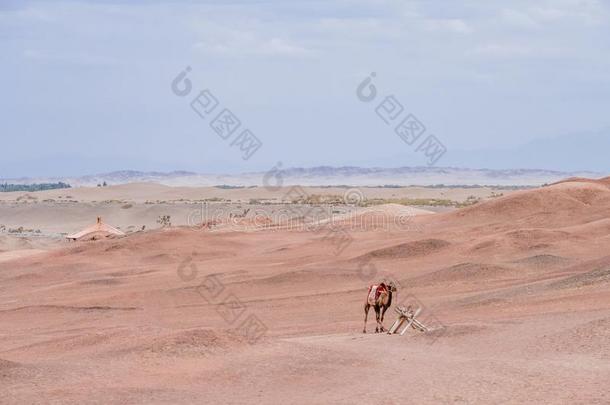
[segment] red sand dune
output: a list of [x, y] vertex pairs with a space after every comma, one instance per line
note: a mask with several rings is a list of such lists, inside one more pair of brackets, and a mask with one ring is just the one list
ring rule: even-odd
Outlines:
[[[314, 403], [609, 403], [607, 379], [610, 374], [610, 255], [610, 178], [595, 181], [575, 179], [534, 190], [522, 191], [453, 212], [414, 217], [417, 228], [357, 229], [280, 230], [241, 232], [177, 229], [140, 233], [118, 240], [76, 244], [40, 255], [0, 262], [0, 403], [61, 402], [133, 402]], [[438, 329], [428, 334], [411, 331], [404, 337], [362, 333], [363, 305], [368, 284], [390, 277], [400, 284], [393, 306], [417, 300], [425, 306], [422, 319]], [[256, 316], [267, 330], [261, 338], [251, 343], [240, 324], [250, 316]], [[394, 315], [388, 312], [385, 323], [388, 327]], [[369, 320], [368, 331], [374, 330], [374, 321]], [[208, 288], [217, 281], [223, 288]]]

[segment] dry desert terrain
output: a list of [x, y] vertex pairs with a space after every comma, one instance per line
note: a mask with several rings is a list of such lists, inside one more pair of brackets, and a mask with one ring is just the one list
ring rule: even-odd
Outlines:
[[[41, 229], [41, 236], [19, 237], [3, 233], [0, 248], [0, 402], [10, 404], [39, 403], [156, 403], [419, 404], [608, 404], [610, 395], [610, 178], [598, 180], [574, 179], [538, 189], [515, 191], [490, 199], [490, 190], [459, 190], [448, 196], [449, 190], [383, 190], [407, 198], [445, 198], [464, 201], [474, 192], [484, 200], [468, 207], [447, 209], [406, 208], [411, 216], [404, 222], [403, 208], [387, 203], [372, 211], [357, 207], [345, 207], [332, 222], [321, 221], [313, 227], [265, 226], [231, 227], [221, 222], [214, 228], [191, 226], [185, 219], [202, 196], [202, 190], [163, 188], [163, 197], [156, 185], [117, 186], [106, 189], [78, 189], [31, 193], [34, 199], [16, 199], [24, 193], [2, 195], [0, 224]], [[394, 307], [409, 304], [421, 307], [420, 319], [431, 328], [427, 334], [412, 329], [403, 336], [374, 333], [374, 316], [369, 316], [368, 333], [363, 334], [363, 306], [369, 284], [392, 279], [399, 287], [384, 323], [387, 328], [395, 318]], [[97, 214], [122, 227], [148, 225], [144, 232], [132, 232], [122, 238], [92, 242], [63, 242], [61, 232], [73, 232], [93, 221]], [[272, 198], [246, 189], [221, 191], [235, 204]], [[153, 220], [173, 206], [174, 225], [160, 229]], [[388, 226], [373, 221], [377, 217], [399, 218]], [[107, 200], [118, 200], [113, 207], [94, 205]], [[297, 216], [307, 222], [306, 203]], [[203, 198], [213, 198], [219, 190], [210, 190]], [[189, 206], [162, 205], [157, 200]]]

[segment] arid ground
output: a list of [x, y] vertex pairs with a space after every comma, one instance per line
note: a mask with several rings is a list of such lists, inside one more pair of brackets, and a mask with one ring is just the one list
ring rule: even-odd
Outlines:
[[[2, 195], [0, 225], [42, 230], [39, 235], [0, 234], [0, 403], [197, 403], [394, 404], [417, 403], [511, 404], [515, 403], [610, 404], [610, 178], [599, 180], [576, 179], [538, 189], [518, 191], [490, 198], [491, 190], [477, 191], [484, 200], [464, 208], [411, 207], [383, 204], [376, 210], [339, 206], [336, 220], [309, 227], [243, 219], [244, 226], [197, 227], [185, 220], [193, 206], [171, 212], [175, 226], [154, 230], [155, 218], [168, 210], [162, 201], [179, 200], [186, 204], [199, 202], [201, 192], [166, 189], [163, 197], [156, 186], [119, 186], [106, 189], [64, 190], [35, 193], [16, 201], [23, 193]], [[370, 313], [367, 334], [363, 334], [363, 306], [369, 284], [394, 279], [399, 288], [384, 322], [388, 328], [395, 318], [394, 307], [411, 303], [422, 308], [420, 319], [432, 329], [427, 334], [412, 329], [403, 336], [374, 333], [374, 312]], [[134, 230], [124, 238], [92, 242], [64, 242], [60, 236], [93, 222], [101, 214], [109, 223]], [[474, 191], [462, 190], [459, 197], [443, 195], [377, 195], [381, 198], [444, 198], [464, 202]], [[271, 206], [255, 200], [269, 198], [242, 190], [225, 191], [244, 194], [241, 202]], [[297, 217], [307, 222], [307, 205], [284, 204], [299, 211]], [[118, 200], [99, 207], [105, 200]]]

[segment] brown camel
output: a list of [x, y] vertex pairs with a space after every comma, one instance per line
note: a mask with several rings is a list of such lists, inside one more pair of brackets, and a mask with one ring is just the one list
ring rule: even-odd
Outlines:
[[[383, 326], [384, 315], [387, 309], [391, 306], [392, 300], [392, 294], [397, 291], [394, 283], [391, 280], [387, 285], [383, 282], [378, 285], [374, 285], [369, 287], [366, 301], [364, 307], [365, 316], [363, 333], [366, 333], [366, 325], [368, 317], [368, 313], [371, 306], [373, 306], [376, 314], [376, 321], [377, 323], [375, 333], [383, 332], [386, 330]], [[376, 291], [373, 292], [374, 288]]]

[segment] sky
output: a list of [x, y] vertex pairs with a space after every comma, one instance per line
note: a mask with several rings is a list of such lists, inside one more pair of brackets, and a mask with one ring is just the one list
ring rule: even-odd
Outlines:
[[[161, 0], [33, 1], [1, 0], [0, 5], [1, 148], [0, 177], [82, 175], [123, 169], [168, 171], [185, 170], [207, 173], [233, 173], [266, 170], [280, 163], [283, 167], [334, 166], [437, 166], [610, 171], [610, 160], [605, 158], [610, 142], [610, 2], [590, 0], [440, 1], [347, 0], [193, 1]], [[425, 131], [409, 144], [394, 129], [411, 114]], [[422, 146], [432, 138], [444, 153], [435, 161]], [[240, 123], [239, 128], [219, 126], [227, 108]], [[361, 90], [375, 89], [376, 98], [367, 102], [357, 88], [368, 78]], [[214, 99], [201, 111], [203, 90]], [[185, 81], [176, 79], [187, 68], [188, 94]]]

